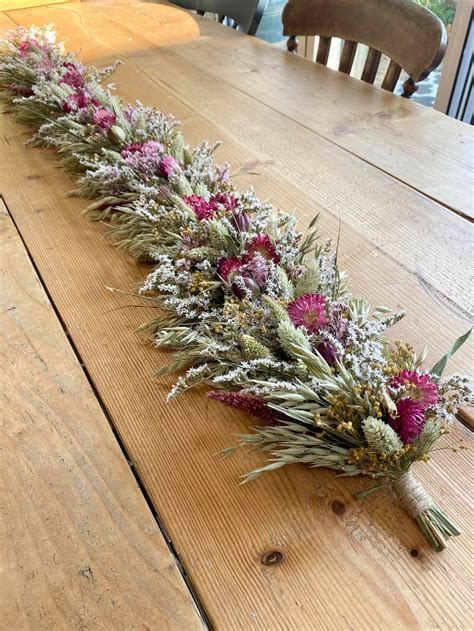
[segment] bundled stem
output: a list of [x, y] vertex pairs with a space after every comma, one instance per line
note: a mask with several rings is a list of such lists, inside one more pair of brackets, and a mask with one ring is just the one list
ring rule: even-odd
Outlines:
[[390, 487], [398, 501], [405, 510], [419, 525], [425, 537], [438, 553], [446, 548], [447, 542], [450, 537], [457, 536], [461, 534], [460, 530], [456, 526], [445, 514], [442, 510], [436, 507], [432, 499], [411, 471], [407, 471], [390, 483]]

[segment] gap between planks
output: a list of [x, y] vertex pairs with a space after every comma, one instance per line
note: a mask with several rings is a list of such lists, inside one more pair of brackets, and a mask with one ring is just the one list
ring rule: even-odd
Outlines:
[[[0, 217], [6, 217], [12, 228], [3, 228], [0, 236], [7, 234], [11, 231], [21, 244], [24, 255], [36, 278], [39, 285], [39, 292], [43, 292], [64, 334], [64, 346], [69, 346], [73, 353], [79, 365], [78, 370], [82, 372], [102, 412], [115, 439], [129, 471], [132, 475], [138, 488], [133, 492], [140, 493], [165, 543], [173, 561], [189, 593], [202, 625], [197, 624], [192, 627], [210, 630], [211, 626], [206, 612], [201, 602], [171, 539], [163, 524], [156, 506], [152, 501], [132, 461], [122, 440], [115, 427], [108, 410], [101, 397], [77, 348], [57, 308], [51, 295], [42, 279], [40, 271], [34, 261], [13, 217], [8, 208], [4, 199], [0, 194]], [[92, 569], [88, 566], [81, 571], [84, 577], [93, 580]], [[1, 270], [5, 282], [9, 282], [8, 274]], [[38, 608], [42, 607], [45, 603], [37, 603]], [[191, 624], [191, 615], [187, 622]], [[41, 359], [42, 363], [46, 366], [45, 361]], [[9, 307], [8, 311], [16, 307]], [[16, 546], [13, 542], [11, 547]]]

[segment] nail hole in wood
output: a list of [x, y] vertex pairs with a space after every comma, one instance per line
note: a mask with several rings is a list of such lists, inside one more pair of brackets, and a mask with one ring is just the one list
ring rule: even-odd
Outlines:
[[284, 558], [281, 552], [276, 550], [272, 550], [263, 554], [261, 558], [261, 563], [266, 566], [270, 566], [277, 565], [281, 564]]
[[419, 555], [419, 551], [417, 549], [413, 549], [410, 551], [410, 555], [415, 558]]
[[331, 507], [332, 511], [337, 515], [340, 516], [344, 515], [344, 514], [346, 510], [345, 505], [341, 502], [337, 500], [336, 500], [332, 502]]

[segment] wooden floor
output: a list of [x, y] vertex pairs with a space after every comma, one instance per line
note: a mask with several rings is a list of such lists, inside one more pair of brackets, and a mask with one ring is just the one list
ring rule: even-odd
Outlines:
[[[133, 331], [151, 316], [151, 309], [106, 287], [130, 290], [145, 273], [104, 238], [105, 227], [82, 217], [83, 200], [65, 196], [75, 186], [72, 178], [57, 167], [52, 151], [23, 147], [28, 130], [2, 116], [0, 192], [3, 197], [1, 260], [2, 357], [8, 378], [0, 391], [7, 403], [1, 454], [6, 490], [2, 495], [3, 581], [9, 587], [0, 609], [8, 628], [192, 629], [204, 626], [195, 602], [215, 629], [309, 630], [320, 629], [471, 629], [469, 610], [472, 540], [470, 475], [473, 451], [439, 451], [416, 471], [434, 497], [464, 529], [447, 552], [437, 556], [428, 548], [414, 523], [385, 495], [368, 497], [361, 505], [352, 494], [368, 486], [367, 481], [342, 479], [296, 466], [240, 487], [238, 476], [263, 462], [260, 455], [241, 453], [222, 462], [215, 453], [233, 442], [233, 435], [248, 427], [248, 419], [209, 401], [198, 390], [169, 405], [163, 401], [171, 382], [151, 377], [168, 359]], [[117, 2], [104, 5], [70, 3], [1, 13], [0, 28], [54, 22], [69, 49], [80, 49], [84, 60], [101, 64], [120, 56], [127, 59], [114, 78], [120, 96], [162, 108], [182, 120], [186, 138], [193, 144], [204, 138], [224, 141], [216, 157], [231, 164], [240, 188], [253, 184], [258, 194], [287, 209], [296, 208], [302, 228], [320, 210], [324, 235], [336, 235], [341, 221], [340, 265], [349, 272], [354, 292], [370, 297], [372, 303], [407, 308], [410, 314], [397, 327], [397, 336], [431, 348], [433, 363], [466, 328], [472, 299], [469, 287], [472, 193], [467, 185], [472, 143], [471, 129], [367, 86], [180, 11], [154, 4]], [[470, 372], [473, 345], [452, 359], [451, 371]], [[446, 442], [464, 438], [473, 445], [469, 430], [457, 423]], [[136, 473], [151, 503], [151, 512], [131, 472]], [[108, 422], [124, 445], [125, 458]]]

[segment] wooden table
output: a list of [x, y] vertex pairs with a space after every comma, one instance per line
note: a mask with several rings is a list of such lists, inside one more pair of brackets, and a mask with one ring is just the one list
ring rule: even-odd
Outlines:
[[[129, 290], [146, 272], [104, 240], [104, 228], [81, 217], [84, 200], [64, 197], [74, 186], [72, 177], [56, 167], [52, 151], [23, 147], [27, 129], [1, 117], [0, 305], [3, 414], [0, 452], [4, 489], [0, 506], [2, 544], [0, 618], [7, 629], [197, 629], [209, 624], [218, 629], [306, 630], [323, 629], [472, 629], [468, 605], [473, 531], [470, 518], [472, 452], [439, 451], [416, 471], [432, 494], [460, 524], [464, 534], [441, 556], [430, 551], [415, 525], [386, 495], [370, 496], [361, 505], [353, 497], [368, 481], [339, 479], [329, 472], [292, 467], [239, 487], [239, 476], [264, 461], [260, 455], [240, 454], [222, 461], [214, 455], [249, 425], [246, 418], [206, 400], [202, 392], [192, 392], [169, 406], [163, 401], [171, 380], [153, 381], [152, 374], [168, 360], [133, 332], [152, 312], [127, 296], [107, 291], [106, 286]], [[89, 63], [104, 64], [119, 56], [127, 60], [114, 75], [119, 95], [168, 110], [181, 120], [188, 142], [223, 139], [217, 158], [232, 163], [239, 187], [254, 186], [258, 194], [287, 209], [296, 208], [302, 227], [320, 210], [322, 233], [335, 236], [341, 221], [340, 264], [349, 272], [354, 290], [391, 307], [405, 306], [410, 314], [397, 326], [396, 335], [431, 347], [433, 362], [468, 325], [471, 298], [469, 284], [472, 195], [472, 129], [439, 114], [175, 8], [154, 4], [118, 2], [105, 4], [69, 3], [0, 13], [0, 28], [54, 22], [62, 38]], [[469, 372], [472, 344], [452, 360], [450, 370]], [[457, 422], [448, 440], [470, 439], [470, 432]]]

